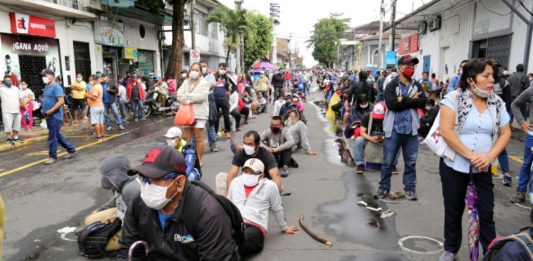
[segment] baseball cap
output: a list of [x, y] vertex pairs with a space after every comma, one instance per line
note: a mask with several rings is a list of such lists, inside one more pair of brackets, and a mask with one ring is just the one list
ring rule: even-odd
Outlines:
[[242, 168], [249, 168], [254, 172], [257, 174], [259, 173], [263, 173], [264, 171], [264, 165], [262, 161], [256, 158], [251, 158], [247, 160]]
[[172, 127], [166, 132], [165, 137], [171, 139], [178, 137], [182, 137], [182, 130], [178, 127]]
[[374, 119], [376, 119], [380, 120], [384, 119], [384, 116], [387, 109], [386, 105], [382, 102], [378, 102], [378, 103], [374, 105], [373, 110], [371, 114]]
[[55, 75], [54, 71], [53, 71], [50, 69], [43, 69], [41, 73], [42, 76], [49, 75]]
[[179, 153], [173, 148], [169, 146], [163, 145], [157, 145], [159, 146], [152, 147], [146, 154], [143, 160], [143, 163], [129, 171], [128, 170], [128, 175], [132, 175], [141, 174], [146, 177], [156, 179], [161, 178], [167, 174], [171, 173], [184, 174], [186, 169], [186, 164], [183, 156]]
[[398, 61], [398, 65], [404, 65], [411, 64], [411, 63], [415, 65], [419, 63], [419, 62], [418, 58], [414, 57], [410, 55], [406, 55], [401, 57], [400, 58]]

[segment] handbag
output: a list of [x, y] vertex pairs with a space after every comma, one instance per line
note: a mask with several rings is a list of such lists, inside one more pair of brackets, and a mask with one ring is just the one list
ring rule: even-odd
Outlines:
[[179, 110], [177, 112], [175, 116], [174, 123], [175, 125], [180, 126], [191, 126], [195, 125], [195, 121], [196, 121], [194, 112], [192, 104], [180, 104]]
[[431, 128], [428, 134], [424, 140], [424, 142], [433, 153], [440, 157], [445, 157], [449, 159], [454, 160], [455, 156], [455, 152], [449, 148], [447, 144], [442, 136], [439, 131], [440, 121], [440, 117], [441, 113], [439, 111]]

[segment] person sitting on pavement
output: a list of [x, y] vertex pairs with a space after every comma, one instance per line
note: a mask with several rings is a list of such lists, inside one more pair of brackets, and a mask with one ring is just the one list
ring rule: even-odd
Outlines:
[[272, 180], [277, 186], [279, 190], [282, 191], [282, 183], [279, 174], [278, 164], [272, 153], [269, 152], [266, 147], [261, 146], [261, 135], [256, 131], [251, 131], [245, 132], [243, 139], [243, 145], [241, 150], [240, 146], [236, 149], [229, 172], [227, 173], [219, 173], [216, 178], [216, 187], [217, 193], [227, 195], [227, 189], [232, 180], [236, 177], [240, 169], [249, 158], [256, 158], [262, 161], [266, 165], [267, 171], [265, 177]]
[[309, 155], [318, 155], [318, 153], [314, 152], [311, 148], [307, 135], [307, 127], [304, 122], [300, 120], [300, 113], [296, 110], [291, 110], [288, 114], [287, 124], [286, 125], [290, 132], [294, 140], [294, 142], [297, 148], [303, 148], [304, 152]]
[[298, 229], [294, 226], [288, 226], [285, 217], [280, 194], [278, 188], [274, 182], [265, 178], [264, 169], [264, 165], [259, 159], [251, 158], [246, 161], [242, 169], [242, 175], [236, 178], [231, 182], [228, 193], [228, 199], [237, 206], [243, 218], [245, 225], [245, 235], [242, 253], [243, 256], [261, 252], [267, 235], [268, 228], [269, 210], [273, 213], [282, 232], [286, 234], [295, 234]]
[[378, 102], [373, 108], [373, 112], [364, 115], [361, 121], [360, 135], [355, 139], [354, 148], [354, 157], [356, 165], [356, 174], [363, 174], [365, 170], [365, 147], [369, 141], [375, 144], [383, 144], [383, 121], [387, 108], [384, 102]]
[[425, 116], [420, 118], [420, 126], [418, 131], [420, 136], [420, 137], [425, 138], [429, 132], [438, 114], [439, 110], [439, 106], [436, 106], [435, 101], [432, 99], [428, 99], [426, 103], [425, 112]]
[[[117, 260], [122, 261], [128, 260], [128, 250], [137, 241], [141, 240], [147, 242], [150, 249], [146, 260], [239, 260], [239, 249], [233, 237], [232, 222], [226, 211], [217, 200], [206, 190], [188, 181], [185, 175], [186, 166], [184, 157], [173, 148], [169, 146], [159, 145], [150, 149], [144, 158], [142, 164], [130, 170], [128, 174], [137, 176], [141, 184], [140, 194], [134, 201], [132, 206], [127, 209]], [[131, 254], [135, 261], [145, 257], [145, 249], [139, 248]], [[196, 229], [189, 229], [195, 223]]]
[[178, 152], [183, 153], [183, 150], [187, 142], [182, 136], [182, 130], [178, 127], [172, 127], [167, 130], [167, 131], [165, 135], [166, 141], [166, 145], [175, 148]]
[[465, 207], [465, 197], [468, 185], [473, 181], [478, 196], [476, 200], [479, 213], [479, 232], [481, 245], [485, 254], [490, 243], [496, 236], [494, 217], [494, 186], [490, 165], [509, 143], [511, 136], [510, 117], [501, 98], [495, 94], [493, 88], [494, 84], [492, 62], [480, 59], [474, 59], [465, 65], [461, 76], [460, 89], [447, 94], [441, 102], [441, 115], [439, 125], [439, 131], [447, 145], [447, 149], [440, 160], [439, 171], [441, 179], [444, 202], [444, 214], [445, 218], [444, 227], [444, 250], [439, 261], [454, 261], [461, 246], [462, 234], [461, 226]]
[[[104, 158], [99, 170], [102, 175], [101, 182], [101, 187], [106, 190], [110, 190], [113, 194], [112, 198], [87, 216], [84, 221], [84, 226], [88, 226], [96, 222], [108, 223], [113, 222], [116, 217], [123, 221], [128, 207], [132, 206], [133, 202], [140, 192], [140, 184], [132, 177], [127, 175], [127, 173], [130, 169], [130, 163], [126, 157], [115, 155]], [[105, 252], [112, 252], [119, 249], [119, 240], [123, 230], [120, 230], [111, 237], [106, 246]]]
[[290, 99], [291, 95], [290, 94], [286, 94], [284, 98], [282, 95], [279, 95], [274, 103], [272, 114], [272, 116], [281, 116], [283, 115], [280, 115], [280, 111], [283, 106], [286, 102], [286, 99]]
[[21, 129], [21, 116], [20, 109], [25, 107], [24, 105], [22, 93], [18, 87], [13, 85], [10, 74], [3, 77], [3, 83], [0, 87], [0, 98], [2, 109], [2, 121], [4, 125], [4, 131], [8, 137], [7, 138], [7, 143], [11, 143], [15, 142], [22, 141], [18, 134]]
[[281, 176], [286, 178], [289, 174], [289, 168], [288, 168], [292, 155], [292, 148], [295, 144], [292, 135], [288, 129], [284, 127], [284, 123], [280, 117], [274, 116], [271, 120], [270, 127], [261, 133], [261, 141], [263, 145], [270, 152], [274, 155], [278, 164], [278, 168], [281, 168]]

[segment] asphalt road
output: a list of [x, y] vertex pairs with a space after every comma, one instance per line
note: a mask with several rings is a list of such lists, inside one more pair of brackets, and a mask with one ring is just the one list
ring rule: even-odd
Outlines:
[[[436, 260], [442, 249], [443, 233], [443, 216], [442, 193], [436, 158], [422, 145], [417, 163], [418, 201], [374, 201], [370, 197], [377, 187], [379, 172], [369, 171], [362, 175], [356, 175], [353, 170], [340, 162], [336, 138], [331, 131], [332, 127], [322, 116], [319, 108], [307, 102], [305, 113], [308, 123], [311, 145], [321, 155], [309, 156], [297, 151], [294, 157], [301, 167], [291, 170], [291, 175], [283, 180], [285, 188], [292, 195], [283, 197], [286, 216], [289, 225], [297, 225], [299, 216], [304, 215], [306, 224], [316, 233], [333, 242], [333, 246], [329, 247], [314, 240], [302, 231], [295, 235], [282, 235], [272, 215], [269, 224], [269, 234], [263, 252], [250, 259], [260, 260]], [[64, 234], [57, 232], [63, 228], [78, 226], [84, 216], [108, 199], [112, 194], [100, 188], [99, 164], [104, 157], [114, 154], [125, 155], [134, 166], [139, 163], [147, 149], [154, 144], [163, 141], [162, 135], [172, 124], [172, 119], [155, 119], [128, 126], [124, 134], [98, 144], [87, 138], [72, 139], [77, 146], [85, 146], [73, 160], [63, 160], [51, 166], [38, 165], [27, 168], [27, 164], [47, 156], [39, 155], [46, 148], [46, 144], [34, 144], [27, 148], [0, 154], [0, 166], [6, 170], [17, 168], [21, 170], [0, 178], [0, 190], [6, 202], [6, 234], [4, 256], [5, 260], [87, 260], [78, 254], [76, 239], [71, 233]], [[509, 199], [515, 190], [516, 178], [512, 188], [503, 187], [495, 178], [495, 217], [498, 235], [506, 235], [516, 231], [521, 225], [529, 225], [529, 210], [509, 204]], [[216, 173], [228, 170], [232, 159], [228, 141], [222, 140], [217, 143], [221, 152], [205, 154], [204, 181], [212, 187]], [[507, 149], [517, 158], [511, 161], [511, 170], [516, 176], [523, 147], [519, 133]], [[260, 131], [269, 126], [269, 115], [261, 114], [235, 136], [240, 141], [244, 132], [253, 128]], [[393, 210], [394, 215], [382, 220], [376, 212], [357, 205], [360, 200], [368, 202], [370, 206]], [[393, 190], [402, 191], [401, 175], [393, 177]], [[467, 240], [463, 240], [463, 245], [460, 252], [460, 260], [467, 260]], [[463, 232], [466, 239], [466, 214]], [[399, 170], [404, 170], [400, 159]]]

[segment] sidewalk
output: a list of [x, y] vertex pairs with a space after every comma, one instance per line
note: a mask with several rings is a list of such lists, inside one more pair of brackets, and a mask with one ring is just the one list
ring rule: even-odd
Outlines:
[[[5, 134], [0, 140], [3, 143], [0, 143], [0, 153], [8, 151], [27, 146], [34, 143], [43, 141], [48, 139], [48, 130], [44, 129], [39, 126], [33, 126], [32, 131], [27, 131], [23, 130], [18, 134], [23, 140], [22, 142], [6, 143], [6, 138]], [[81, 123], [76, 125], [66, 124], [61, 128], [61, 133], [67, 135], [82, 132], [80, 131], [88, 130], [90, 124], [86, 123], [82, 124]]]

